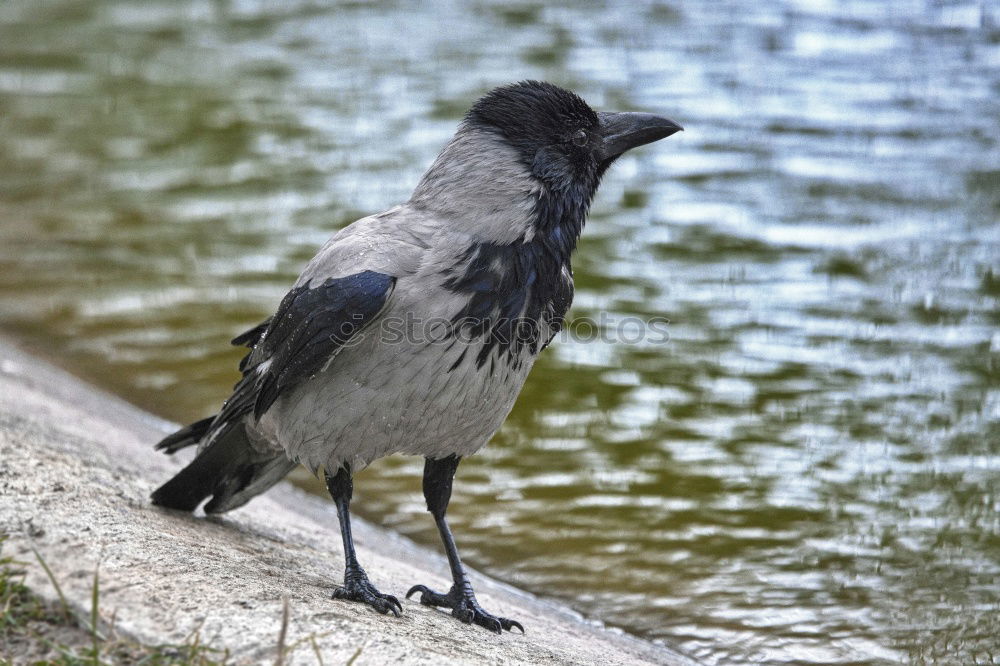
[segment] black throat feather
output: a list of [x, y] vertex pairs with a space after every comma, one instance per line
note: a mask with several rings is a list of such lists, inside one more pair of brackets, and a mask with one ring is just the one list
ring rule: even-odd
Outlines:
[[[567, 192], [544, 192], [537, 199], [534, 211], [534, 236], [529, 240], [507, 243], [478, 243], [468, 249], [459, 267], [449, 271], [444, 287], [467, 298], [467, 303], [453, 320], [453, 335], [463, 344], [482, 342], [475, 359], [479, 369], [499, 351], [498, 357], [516, 368], [524, 361], [526, 351], [532, 356], [542, 350], [560, 330], [573, 297], [571, 256], [583, 227], [589, 206], [589, 195], [567, 196]], [[453, 368], [465, 358], [464, 352]]]
[[[444, 287], [468, 298], [465, 306], [453, 321], [455, 335], [466, 342], [484, 342], [475, 360], [478, 368], [492, 358], [502, 358], [512, 365], [519, 365], [529, 352], [536, 355], [560, 329], [574, 293], [570, 261], [603, 170], [589, 144], [573, 143], [573, 139], [593, 137], [599, 130], [598, 115], [577, 95], [545, 82], [525, 81], [493, 90], [476, 103], [465, 118], [469, 127], [499, 135], [517, 154], [524, 169], [539, 186], [526, 238], [512, 243], [478, 243], [467, 250], [457, 268], [448, 272]], [[465, 358], [464, 352], [455, 367]]]

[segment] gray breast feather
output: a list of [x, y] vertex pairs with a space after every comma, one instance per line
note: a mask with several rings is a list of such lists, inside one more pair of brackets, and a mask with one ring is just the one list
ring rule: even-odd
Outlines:
[[[483, 243], [431, 213], [408, 205], [360, 220], [336, 234], [307, 266], [294, 289], [319, 296], [323, 285], [357, 284], [359, 274], [377, 275], [392, 282], [391, 289], [360, 289], [362, 303], [384, 304], [376, 311], [355, 305], [349, 311], [360, 310], [366, 326], [347, 344], [307, 347], [306, 358], [299, 363], [289, 354], [281, 361], [293, 370], [285, 383], [280, 369], [265, 368], [271, 380], [262, 384], [261, 410], [246, 420], [247, 430], [258, 446], [282, 449], [288, 456], [313, 468], [336, 469], [346, 461], [358, 468], [377, 458], [397, 452], [430, 456], [467, 455], [482, 447], [507, 416], [534, 361], [538, 344], [505, 353], [486, 341], [489, 336], [459, 337], [455, 325], [476, 295], [454, 286], [454, 275], [477, 271], [473, 264], [483, 253], [469, 251]], [[286, 334], [300, 340], [313, 340], [322, 327], [303, 332], [291, 328]], [[263, 367], [271, 356], [263, 352], [251, 362]], [[514, 282], [535, 292], [539, 287], [529, 279]], [[322, 297], [302, 305], [323, 308]], [[283, 314], [279, 311], [271, 325], [275, 329]], [[492, 258], [502, 263], [507, 254], [501, 253]], [[268, 346], [268, 332], [257, 347]]]

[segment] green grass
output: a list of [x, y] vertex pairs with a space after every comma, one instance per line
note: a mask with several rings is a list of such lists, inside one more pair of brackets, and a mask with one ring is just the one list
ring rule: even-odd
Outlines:
[[[92, 581], [89, 612], [84, 615], [73, 611], [67, 600], [56, 577], [38, 552], [34, 551], [36, 563], [19, 562], [2, 553], [8, 536], [0, 532], [0, 666], [23, 666], [113, 666], [119, 664], [142, 666], [221, 666], [233, 664], [228, 651], [202, 644], [198, 628], [180, 644], [144, 645], [116, 635], [113, 616], [109, 624], [102, 621], [100, 606], [100, 579], [96, 569]], [[277, 641], [275, 666], [283, 666], [287, 658], [298, 649], [305, 647], [311, 648], [318, 664], [324, 664], [317, 638], [326, 634], [311, 634], [286, 646], [290, 613], [287, 599], [283, 604], [281, 627]], [[59, 603], [54, 605], [45, 603], [23, 583], [29, 566], [36, 565], [43, 570], [56, 593]], [[358, 648], [347, 662], [349, 666], [360, 656], [362, 649]]]
[[219, 666], [230, 663], [228, 652], [202, 644], [198, 632], [192, 632], [182, 644], [146, 646], [115, 635], [113, 619], [110, 626], [102, 627], [100, 608], [100, 582], [96, 569], [93, 578], [89, 612], [85, 618], [72, 611], [55, 577], [46, 563], [36, 551], [37, 565], [43, 569], [53, 586], [60, 601], [56, 606], [47, 605], [23, 583], [30, 563], [17, 561], [2, 552], [7, 536], [0, 534], [0, 666], [13, 666], [15, 657], [18, 664], [30, 663], [34, 666], [100, 666], [126, 663], [155, 666]]

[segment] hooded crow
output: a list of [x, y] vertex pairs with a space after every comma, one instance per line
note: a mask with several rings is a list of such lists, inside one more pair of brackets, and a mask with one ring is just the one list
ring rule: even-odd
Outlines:
[[197, 444], [195, 459], [151, 495], [156, 505], [193, 512], [206, 498], [205, 513], [232, 511], [275, 484], [300, 462], [316, 474], [321, 467], [338, 515], [345, 552], [345, 579], [333, 598], [362, 602], [383, 613], [401, 614], [401, 602], [375, 588], [356, 556], [349, 517], [353, 473], [384, 456], [396, 453], [425, 456], [423, 494], [442, 538], [454, 583], [445, 594], [417, 584], [408, 591], [423, 604], [446, 608], [458, 619], [498, 632], [524, 627], [514, 620], [492, 615], [479, 606], [445, 517], [459, 460], [482, 448], [507, 417], [536, 358], [558, 332], [574, 295], [570, 260], [603, 173], [625, 151], [669, 136], [683, 128], [672, 121], [646, 113], [596, 112], [579, 96], [549, 83], [527, 81], [496, 88], [476, 102], [405, 204], [357, 221], [335, 234], [309, 263], [270, 319], [232, 340], [250, 350], [240, 364], [241, 378], [217, 415], [189, 425], [156, 445], [167, 454]]

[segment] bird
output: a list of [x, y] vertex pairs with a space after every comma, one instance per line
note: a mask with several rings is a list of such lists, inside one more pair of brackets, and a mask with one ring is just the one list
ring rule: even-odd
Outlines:
[[424, 456], [422, 487], [426, 505], [438, 528], [454, 583], [446, 593], [415, 584], [405, 596], [419, 595], [420, 604], [442, 608], [458, 619], [498, 633], [524, 628], [520, 622], [488, 613], [477, 600], [446, 517], [458, 463], [483, 447], [506, 419], [538, 355], [561, 330], [574, 293], [571, 258], [605, 170], [626, 151], [668, 137], [684, 128], [665, 117], [643, 112], [596, 112], [578, 94], [547, 82], [527, 80], [496, 87], [475, 101], [405, 203], [356, 221], [334, 234], [307, 265], [270, 318], [233, 339], [231, 344], [249, 348], [239, 365], [241, 377], [217, 414], [188, 425], [155, 445], [168, 454], [196, 445], [195, 458], [151, 494], [154, 505], [192, 513], [206, 498], [205, 514], [230, 512], [275, 485], [299, 464], [323, 476], [338, 517], [344, 549], [344, 578], [332, 598], [364, 603], [381, 613], [399, 616], [404, 610], [398, 598], [378, 590], [357, 558], [349, 518], [354, 474], [379, 458], [393, 454]]

